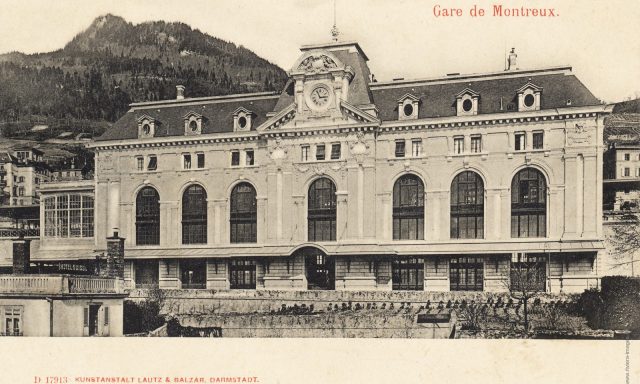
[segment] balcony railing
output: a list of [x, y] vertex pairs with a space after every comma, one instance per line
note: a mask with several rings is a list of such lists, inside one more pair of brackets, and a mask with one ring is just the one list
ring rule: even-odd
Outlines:
[[87, 294], [121, 294], [124, 292], [123, 281], [119, 279], [99, 278], [70, 276], [66, 275], [57, 276], [45, 275], [25, 275], [23, 276], [0, 276], [0, 294], [33, 294], [37, 295], [42, 294], [46, 295]]
[[40, 229], [38, 228], [25, 229], [11, 228], [4, 228], [0, 230], [0, 238], [18, 238], [21, 234], [25, 237], [40, 237]]

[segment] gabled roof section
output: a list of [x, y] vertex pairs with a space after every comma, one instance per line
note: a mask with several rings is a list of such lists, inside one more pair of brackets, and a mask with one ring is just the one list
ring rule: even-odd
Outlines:
[[261, 131], [273, 129], [285, 124], [292, 120], [296, 114], [297, 106], [294, 102], [287, 107], [281, 110], [262, 124], [256, 128], [257, 131]]
[[406, 101], [404, 100], [409, 99], [415, 102], [418, 102], [420, 99], [412, 94], [410, 93], [405, 93], [404, 95], [400, 97], [397, 101], [400, 103]]
[[480, 97], [480, 94], [472, 89], [467, 87], [457, 94], [455, 96], [456, 99], [461, 98], [466, 95], [469, 95], [473, 97]]
[[197, 119], [202, 119], [203, 117], [203, 115], [193, 111], [189, 111], [188, 113], [183, 116], [183, 119], [188, 119], [192, 117], [194, 117]]
[[344, 115], [345, 112], [350, 118], [363, 122], [368, 123], [379, 123], [380, 120], [368, 113], [344, 101], [340, 102], [341, 111]]
[[535, 91], [542, 91], [542, 87], [538, 86], [530, 81], [528, 81], [525, 85], [518, 89], [517, 92], [518, 94], [522, 93], [526, 90], [528, 89], [532, 89]]
[[254, 114], [253, 113], [253, 112], [249, 110], [244, 107], [240, 106], [242, 107], [238, 107], [233, 113], [233, 115], [237, 115], [242, 112], [248, 115]]
[[143, 122], [145, 120], [154, 121], [158, 120], [154, 118], [147, 114], [143, 114], [139, 116], [136, 121], [139, 123]]
[[268, 120], [266, 115], [273, 110], [279, 96], [272, 93], [257, 93], [259, 94], [234, 95], [200, 98], [188, 98], [180, 100], [171, 100], [163, 102], [136, 103], [131, 105], [131, 109], [101, 136], [95, 139], [99, 141], [133, 139], [138, 139], [138, 129], [137, 124], [138, 116], [148, 116], [153, 115], [155, 120], [163, 123], [160, 129], [156, 128], [154, 138], [164, 137], [184, 136], [184, 120], [186, 115], [193, 113], [200, 115], [209, 122], [203, 126], [201, 134], [228, 133], [233, 132], [233, 119], [234, 113], [238, 108], [243, 107], [253, 112], [253, 120], [252, 127], [256, 127]]

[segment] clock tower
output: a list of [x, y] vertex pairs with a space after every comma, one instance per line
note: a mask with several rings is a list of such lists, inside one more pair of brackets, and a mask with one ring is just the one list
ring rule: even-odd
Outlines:
[[352, 67], [343, 63], [336, 55], [325, 49], [312, 49], [304, 53], [296, 62], [289, 74], [294, 82], [294, 97], [296, 105], [297, 119], [313, 119], [335, 117], [341, 116], [340, 109], [340, 103], [348, 99], [350, 83], [353, 79], [355, 74]]

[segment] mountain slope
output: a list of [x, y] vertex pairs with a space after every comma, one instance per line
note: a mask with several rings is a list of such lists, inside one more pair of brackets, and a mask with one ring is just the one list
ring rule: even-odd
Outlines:
[[38, 133], [41, 138], [53, 137], [64, 131], [80, 132], [87, 131], [98, 134], [94, 122], [99, 121], [113, 122], [127, 110], [130, 102], [166, 99], [175, 97], [175, 84], [186, 85], [188, 97], [193, 97], [236, 93], [281, 90], [287, 76], [281, 68], [261, 58], [246, 48], [210, 36], [181, 23], [150, 22], [134, 25], [117, 16], [106, 15], [97, 18], [86, 30], [75, 37], [62, 49], [53, 52], [29, 55], [16, 52], [0, 55], [0, 127], [4, 136], [30, 136], [26, 132], [35, 124], [50, 125], [49, 131]]

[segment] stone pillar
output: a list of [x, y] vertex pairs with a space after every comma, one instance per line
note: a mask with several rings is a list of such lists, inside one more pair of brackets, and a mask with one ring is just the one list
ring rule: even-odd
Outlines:
[[214, 209], [214, 225], [215, 231], [213, 240], [215, 244], [228, 244], [230, 241], [228, 227], [228, 217], [226, 211], [227, 203], [227, 199], [213, 199]]
[[357, 179], [357, 194], [357, 212], [358, 222], [358, 238], [361, 239], [364, 237], [364, 172], [363, 165], [359, 164], [358, 168]]
[[501, 239], [511, 239], [511, 191], [509, 188], [505, 188], [500, 191], [501, 211], [501, 228], [500, 226]]
[[345, 240], [348, 236], [347, 231], [348, 219], [348, 191], [337, 191], [336, 194], [337, 205], [336, 210], [336, 241]]
[[282, 170], [278, 170], [276, 177], [276, 239], [279, 243], [282, 239], [283, 215], [283, 179]]
[[173, 207], [177, 207], [177, 201], [171, 201], [159, 200], [160, 208], [160, 246], [168, 246], [177, 245], [174, 239], [175, 235], [174, 234], [180, 230], [180, 221], [178, 221], [174, 218], [172, 218], [172, 211]]
[[500, 189], [494, 188], [496, 189], [486, 189], [486, 203], [484, 207], [485, 211], [485, 239], [500, 239], [502, 234], [501, 232], [502, 218], [501, 212], [502, 210], [501, 193]]
[[118, 232], [114, 232], [113, 236], [107, 238], [107, 272], [106, 270], [107, 277], [111, 277], [124, 278], [124, 245], [125, 239], [118, 236]]
[[576, 171], [578, 167], [577, 163], [578, 163], [576, 155], [565, 155], [565, 176], [564, 213], [564, 232], [563, 237], [572, 238], [576, 238], [577, 222], [576, 224], [577, 212], [576, 207], [579, 199], [576, 196], [578, 185], [577, 186], [578, 181]]
[[267, 202], [267, 196], [256, 196], [257, 214], [257, 243], [261, 244], [265, 242], [267, 237], [266, 226], [267, 228], [267, 220], [266, 222], [267, 214], [267, 208], [266, 210]]
[[30, 265], [30, 244], [31, 240], [24, 239], [22, 235], [17, 239], [13, 239], [13, 275], [19, 275], [28, 274]]
[[108, 185], [108, 220], [107, 233], [111, 233], [113, 231], [119, 231], [120, 213], [120, 181], [111, 181]]
[[378, 226], [376, 234], [376, 237], [388, 241], [392, 239], [392, 221], [391, 192], [383, 192], [378, 194], [381, 209], [377, 214], [380, 219], [378, 221]]
[[209, 243], [214, 242], [216, 232], [220, 232], [220, 228], [218, 228], [218, 223], [215, 218], [216, 218], [216, 204], [214, 199], [207, 198], [207, 222], [211, 224], [211, 220], [213, 217], [213, 225], [209, 224], [207, 226], [207, 242]]
[[299, 224], [294, 230], [293, 237], [295, 241], [303, 242], [307, 241], [307, 233], [308, 229], [307, 225], [307, 215], [305, 201], [306, 195], [294, 195], [292, 197], [294, 205], [295, 212], [293, 218]]

